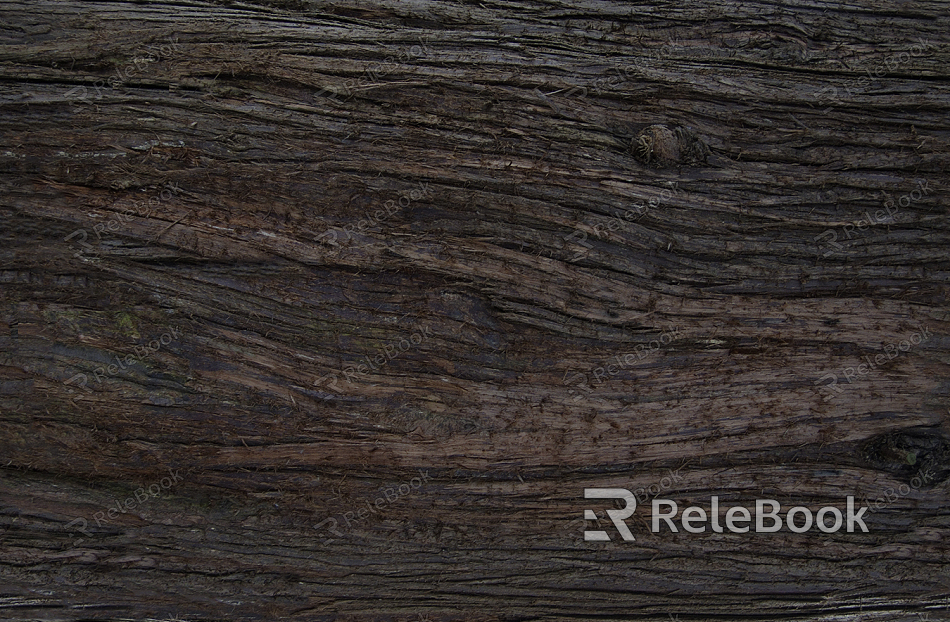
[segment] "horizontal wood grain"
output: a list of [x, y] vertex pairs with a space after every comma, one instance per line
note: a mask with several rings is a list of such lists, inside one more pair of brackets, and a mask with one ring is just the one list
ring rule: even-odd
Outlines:
[[[0, 618], [15, 620], [729, 620], [950, 620], [948, 481], [950, 477], [947, 194], [950, 20], [945, 3], [712, 3], [319, 1], [290, 2], [2, 2], [0, 67]], [[866, 516], [870, 533], [651, 533], [652, 494], [686, 505], [754, 506], [756, 498], [811, 508], [886, 500]], [[623, 542], [585, 487], [637, 490], [642, 502], [628, 523], [637, 541]], [[596, 509], [611, 542], [584, 541], [585, 509]]]

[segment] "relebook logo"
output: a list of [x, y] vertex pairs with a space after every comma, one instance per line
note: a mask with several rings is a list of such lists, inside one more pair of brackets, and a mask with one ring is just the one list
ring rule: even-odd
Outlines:
[[[855, 513], [854, 497], [849, 495], [846, 499], [846, 522], [838, 508], [831, 506], [821, 507], [814, 516], [810, 509], [802, 506], [791, 507], [786, 513], [784, 522], [779, 513], [781, 509], [780, 502], [770, 499], [755, 500], [754, 533], [770, 533], [780, 531], [784, 525], [793, 533], [803, 533], [815, 527], [825, 533], [836, 533], [845, 523], [847, 533], [853, 533], [857, 525], [864, 533], [869, 532], [862, 517], [868, 507], [862, 507]], [[686, 507], [679, 515], [677, 502], [667, 499], [653, 499], [651, 529], [652, 533], [660, 533], [662, 520], [674, 534], [680, 532], [675, 521], [677, 516], [684, 531], [691, 533], [705, 533], [709, 522], [714, 533], [724, 533], [724, 528], [720, 522], [719, 497], [714, 495], [711, 499], [709, 516], [704, 508], [697, 506]], [[624, 541], [636, 541], [624, 520], [632, 516], [636, 509], [636, 499], [630, 491], [622, 488], [584, 488], [585, 499], [619, 499], [625, 501], [625, 507], [621, 509], [607, 509], [606, 513], [620, 534]], [[750, 531], [750, 523], [753, 519], [752, 513], [746, 507], [736, 506], [728, 509], [725, 514], [725, 528], [732, 533], [746, 533]], [[585, 530], [585, 541], [611, 541], [607, 532], [602, 530]], [[584, 518], [588, 520], [598, 520], [594, 510], [585, 510]]]

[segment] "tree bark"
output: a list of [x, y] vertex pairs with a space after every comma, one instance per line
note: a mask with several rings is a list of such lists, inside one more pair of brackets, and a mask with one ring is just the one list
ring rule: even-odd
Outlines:
[[[666, 4], [303, 0], [250, 3], [3, 2], [0, 275], [0, 604], [3, 619], [578, 620], [950, 620], [950, 443], [947, 166], [950, 143], [950, 18], [945, 3]], [[783, 508], [867, 505], [867, 532], [689, 533], [651, 530], [654, 497], [710, 509], [713, 495], [725, 510], [774, 498]], [[638, 500], [626, 542], [588, 488], [627, 488]], [[584, 530], [604, 530], [610, 541], [585, 541]]]

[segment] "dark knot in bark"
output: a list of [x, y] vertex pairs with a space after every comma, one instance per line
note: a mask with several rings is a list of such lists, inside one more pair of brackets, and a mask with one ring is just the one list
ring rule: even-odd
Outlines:
[[663, 167], [678, 164], [694, 164], [705, 163], [709, 152], [708, 146], [695, 133], [688, 129], [677, 125], [672, 129], [664, 125], [650, 125], [638, 133], [632, 141], [631, 148], [636, 159], [645, 164]]

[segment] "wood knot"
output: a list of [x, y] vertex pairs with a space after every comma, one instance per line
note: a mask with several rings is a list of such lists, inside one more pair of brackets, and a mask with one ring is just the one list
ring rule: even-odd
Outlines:
[[709, 152], [708, 146], [694, 133], [686, 128], [677, 126], [672, 129], [664, 125], [650, 125], [640, 131], [632, 141], [631, 148], [635, 157], [643, 163], [662, 167], [676, 164], [697, 163], [705, 163]]
[[930, 488], [950, 478], [950, 441], [931, 430], [907, 430], [886, 433], [871, 439], [863, 445], [863, 458], [873, 466], [910, 481], [913, 487]]

